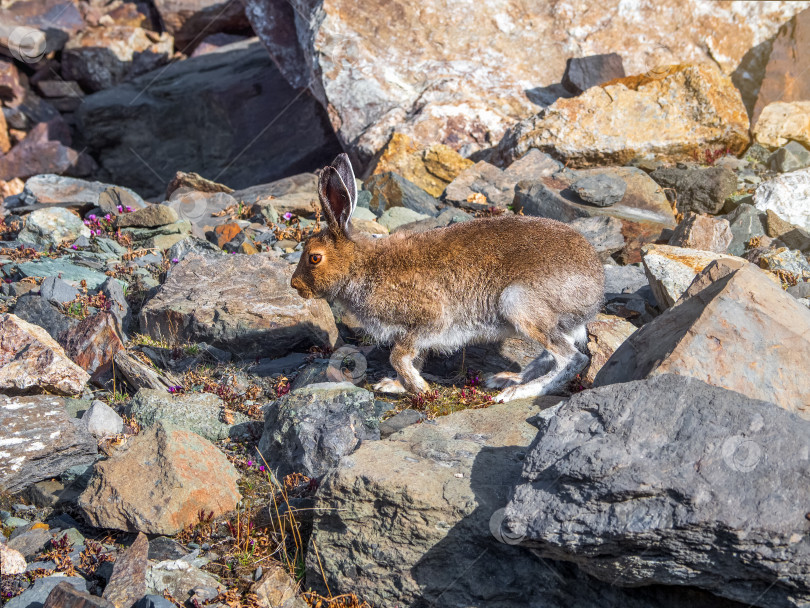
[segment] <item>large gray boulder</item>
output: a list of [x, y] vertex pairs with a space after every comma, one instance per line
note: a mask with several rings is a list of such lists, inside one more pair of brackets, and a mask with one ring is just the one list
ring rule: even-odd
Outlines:
[[615, 585], [632, 586], [659, 584], [696, 586], [749, 605], [767, 607], [806, 606], [810, 600], [810, 539], [807, 535], [807, 514], [810, 501], [810, 423], [772, 404], [681, 376], [663, 375], [654, 378], [585, 391], [542, 413], [536, 420], [540, 430], [523, 467], [523, 479], [509, 503], [500, 530], [511, 543], [533, 548], [543, 558], [570, 560], [599, 579]]
[[593, 579], [571, 564], [538, 558], [529, 551], [499, 542], [491, 531], [500, 521], [510, 493], [520, 478], [521, 465], [538, 430], [527, 421], [559, 399], [542, 397], [537, 403], [527, 400], [493, 405], [485, 409], [469, 410], [410, 426], [384, 440], [367, 442], [346, 458], [323, 481], [317, 494], [312, 539], [308, 556], [306, 586], [326, 592], [325, 580], [333, 594], [353, 592], [376, 606], [443, 607], [552, 608], [672, 608], [684, 606], [714, 608], [733, 605], [701, 591], [666, 588], [624, 589]]

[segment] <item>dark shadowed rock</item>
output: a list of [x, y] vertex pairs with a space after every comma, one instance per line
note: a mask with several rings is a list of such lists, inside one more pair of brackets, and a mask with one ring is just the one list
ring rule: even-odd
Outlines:
[[[105, 599], [78, 589], [69, 582], [60, 582], [53, 588], [44, 604], [43, 608], [119, 608]], [[128, 604], [126, 608], [130, 608]]]
[[621, 56], [615, 53], [601, 54], [578, 58], [572, 58], [567, 61], [565, 72], [562, 79], [562, 85], [571, 93], [578, 94], [592, 87], [614, 79], [626, 77]]
[[0, 428], [4, 429], [0, 443], [0, 487], [9, 492], [16, 492], [38, 481], [55, 477], [75, 465], [92, 463], [97, 452], [97, 442], [79, 421], [69, 417], [62, 397], [40, 395], [27, 397], [14, 397], [0, 396]]
[[313, 384], [296, 390], [266, 407], [264, 432], [258, 445], [258, 450], [271, 468], [281, 477], [293, 472], [299, 472], [311, 477], [320, 477], [339, 463], [340, 458], [353, 452], [363, 441], [380, 439], [378, 423], [382, 414], [372, 393], [347, 382], [335, 383], [330, 382]]
[[737, 176], [731, 169], [724, 167], [710, 167], [708, 168], [663, 168], [653, 171], [650, 175], [659, 184], [663, 186], [670, 201], [677, 201], [677, 207], [680, 213], [690, 212], [715, 214], [719, 212], [723, 207], [725, 200], [737, 190]]
[[46, 330], [51, 337], [58, 340], [61, 335], [79, 322], [77, 319], [64, 315], [53, 305], [40, 296], [34, 295], [26, 295], [19, 298], [14, 309], [14, 314], [25, 321], [41, 327]]
[[[325, 113], [309, 94], [302, 95], [287, 85], [263, 47], [256, 40], [226, 46], [222, 51], [175, 63], [122, 84], [87, 97], [77, 113], [78, 127], [91, 151], [100, 158], [102, 167], [114, 183], [134, 188], [146, 196], [162, 196], [168, 182], [177, 171], [193, 171], [235, 188], [242, 188], [327, 164], [340, 151]], [[197, 139], [201, 131], [205, 133], [206, 145], [191, 149], [186, 143]], [[148, 162], [157, 174], [143, 167], [142, 161]]]
[[338, 335], [332, 313], [324, 300], [303, 300], [289, 285], [293, 269], [288, 263], [260, 255], [190, 255], [172, 269], [167, 279], [154, 298], [145, 305], [140, 314], [141, 331], [153, 337], [182, 342], [204, 342], [246, 358], [283, 356], [299, 347], [315, 344], [333, 344]]
[[810, 453], [810, 423], [772, 404], [706, 384], [696, 379], [666, 374], [648, 380], [604, 387], [580, 393], [536, 417], [540, 431], [523, 466], [524, 483], [516, 488], [500, 529], [510, 543], [534, 548], [542, 557], [573, 561], [590, 574], [613, 585], [634, 586], [656, 584], [696, 586], [746, 604], [771, 608], [804, 605], [810, 598], [810, 562], [805, 517], [810, 496], [810, 468], [804, 455]]

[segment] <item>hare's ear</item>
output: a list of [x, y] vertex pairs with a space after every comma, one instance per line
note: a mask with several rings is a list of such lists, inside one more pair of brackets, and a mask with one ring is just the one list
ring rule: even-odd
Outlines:
[[357, 201], [357, 190], [355, 177], [348, 155], [344, 153], [340, 153], [331, 164], [337, 171], [344, 184], [349, 195], [351, 206], [350, 217], [355, 209]]
[[351, 196], [338, 171], [333, 166], [327, 166], [321, 174], [319, 184], [319, 199], [330, 231], [336, 234], [348, 234], [347, 229], [349, 220], [353, 209]]

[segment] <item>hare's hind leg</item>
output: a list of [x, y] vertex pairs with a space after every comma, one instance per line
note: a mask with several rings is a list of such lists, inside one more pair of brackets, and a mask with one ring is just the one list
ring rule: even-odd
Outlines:
[[421, 368], [423, 362], [416, 349], [397, 342], [391, 350], [390, 361], [397, 374], [397, 379], [385, 378], [373, 386], [375, 390], [387, 393], [402, 393], [406, 392], [419, 393], [426, 391], [429, 387], [418, 371], [417, 366]]
[[507, 388], [495, 397], [496, 401], [500, 400], [507, 401], [553, 393], [562, 388], [587, 366], [589, 358], [577, 349], [576, 345], [584, 345], [587, 335], [584, 324], [575, 327], [567, 333], [563, 333], [560, 329], [556, 328], [547, 334], [534, 324], [528, 324], [518, 321], [515, 326], [523, 334], [546, 347], [546, 352], [531, 363], [521, 373], [521, 383]]

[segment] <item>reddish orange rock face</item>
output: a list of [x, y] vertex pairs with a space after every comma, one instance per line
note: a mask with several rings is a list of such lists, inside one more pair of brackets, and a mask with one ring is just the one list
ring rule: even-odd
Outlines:
[[216, 227], [214, 231], [217, 237], [217, 245], [221, 248], [227, 243], [234, 239], [242, 230], [238, 224], [234, 223], [227, 223]]

